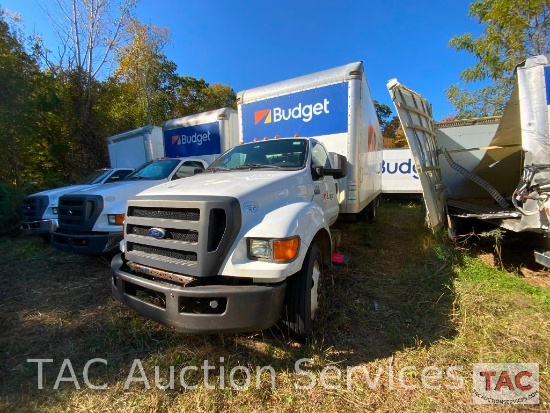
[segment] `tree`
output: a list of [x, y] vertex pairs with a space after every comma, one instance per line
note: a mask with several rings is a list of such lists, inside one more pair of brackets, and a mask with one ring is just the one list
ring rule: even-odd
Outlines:
[[71, 122], [70, 135], [73, 150], [68, 153], [67, 160], [71, 170], [83, 173], [106, 164], [106, 154], [104, 136], [96, 130], [97, 123], [94, 117], [94, 102], [100, 89], [100, 79], [110, 73], [110, 64], [114, 51], [124, 42], [123, 29], [137, 0], [55, 0], [44, 7], [58, 36], [61, 45], [55, 54], [44, 47], [42, 57], [44, 63], [60, 82], [65, 82], [66, 110], [68, 114], [67, 122]]
[[375, 109], [381, 129], [383, 137], [383, 147], [388, 148], [407, 147], [407, 142], [400, 123], [398, 116], [392, 116], [392, 110], [388, 105], [379, 103], [378, 101], [374, 100]]
[[174, 104], [171, 109], [169, 114], [169, 118], [175, 118], [217, 109], [224, 107], [236, 107], [236, 96], [232, 88], [218, 83], [210, 85], [203, 79], [197, 79], [193, 77], [175, 75], [170, 82], [170, 88], [174, 97]]
[[[513, 87], [513, 73], [517, 64], [531, 56], [548, 53], [550, 49], [550, 0], [477, 0], [470, 5], [469, 16], [476, 18], [485, 26], [482, 36], [475, 38], [469, 33], [453, 37], [448, 44], [459, 51], [465, 51], [473, 54], [478, 62], [472, 67], [462, 71], [460, 77], [462, 84], [451, 86], [447, 91], [447, 97], [457, 110], [458, 118], [501, 115]], [[484, 81], [490, 83], [473, 92], [466, 89], [469, 84]]]
[[35, 55], [26, 51], [23, 36], [15, 29], [8, 24], [2, 9], [0, 9], [0, 86], [0, 143], [0, 181], [15, 187], [22, 187], [25, 182], [31, 182], [40, 187], [44, 184], [45, 174], [57, 166], [49, 151], [56, 142], [48, 140], [54, 124], [49, 121], [53, 103], [55, 99], [55, 88], [49, 75], [41, 72]]
[[131, 19], [126, 28], [131, 38], [130, 42], [116, 51], [118, 63], [114, 77], [117, 82], [126, 83], [127, 91], [131, 94], [137, 122], [141, 125], [152, 124], [160, 124], [165, 120], [165, 116], [170, 104], [169, 100], [168, 85], [171, 78], [175, 76], [176, 64], [168, 59], [162, 52], [169, 39], [168, 29], [156, 26], [142, 24], [135, 19]]

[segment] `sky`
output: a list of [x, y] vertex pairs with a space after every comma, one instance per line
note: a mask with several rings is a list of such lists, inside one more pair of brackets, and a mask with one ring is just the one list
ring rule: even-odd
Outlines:
[[[445, 89], [458, 82], [461, 71], [476, 63], [470, 54], [450, 48], [447, 43], [455, 35], [467, 33], [479, 36], [484, 28], [473, 18], [467, 16], [471, 0], [416, 0], [412, 1], [398, 0], [369, 1], [365, 0], [280, 0], [269, 3], [249, 0], [235, 1], [203, 0], [141, 0], [134, 11], [140, 22], [169, 28], [171, 43], [163, 50], [168, 59], [176, 62], [178, 74], [203, 79], [210, 84], [217, 83], [228, 85], [236, 92], [344, 65], [362, 60], [373, 98], [388, 105], [396, 113], [385, 84], [394, 77], [402, 84], [420, 93], [432, 103], [435, 121], [455, 112], [445, 96]], [[54, 48], [57, 40], [46, 15], [36, 0], [0, 0], [0, 7], [19, 14], [23, 20], [23, 30], [27, 33], [35, 32], [42, 35], [47, 47]]]

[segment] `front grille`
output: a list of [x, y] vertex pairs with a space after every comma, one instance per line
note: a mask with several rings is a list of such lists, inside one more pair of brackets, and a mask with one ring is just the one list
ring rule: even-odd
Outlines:
[[128, 215], [139, 217], [147, 218], [166, 219], [178, 220], [191, 221], [199, 221], [200, 217], [200, 213], [199, 209], [183, 209], [175, 210], [167, 208], [154, 208], [132, 207], [128, 207]]
[[231, 197], [184, 197], [169, 196], [161, 198], [143, 199], [138, 198], [128, 201], [125, 232], [126, 248], [125, 259], [150, 268], [167, 271], [186, 276], [197, 277], [214, 276], [223, 262], [241, 227], [241, 217], [240, 206], [237, 200]]
[[[179, 241], [194, 243], [198, 243], [198, 232], [196, 231], [173, 229], [168, 229], [163, 239], [171, 239]], [[142, 236], [149, 236], [148, 233], [150, 227], [145, 227], [133, 225], [128, 225], [127, 232], [129, 234], [137, 235]]]
[[25, 221], [31, 221], [38, 220], [42, 219], [43, 214], [47, 208], [49, 200], [48, 196], [42, 195], [40, 196], [29, 196], [23, 200], [22, 213], [22, 219]]
[[195, 262], [197, 261], [197, 254], [194, 252], [179, 251], [171, 249], [154, 247], [131, 243], [127, 243], [127, 251], [135, 251], [142, 252], [148, 254], [166, 257], [175, 259], [179, 260]]
[[59, 201], [58, 213], [59, 227], [61, 229], [83, 231], [91, 231], [96, 221], [103, 209], [103, 198], [99, 195], [79, 195], [69, 194], [61, 197]]

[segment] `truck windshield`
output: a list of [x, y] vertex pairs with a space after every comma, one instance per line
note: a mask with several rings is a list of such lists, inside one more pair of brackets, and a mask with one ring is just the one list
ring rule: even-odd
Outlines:
[[83, 179], [81, 183], [84, 184], [97, 184], [102, 182], [112, 171], [111, 169], [105, 169], [103, 170], [98, 170], [91, 173], [85, 178]]
[[124, 180], [136, 180], [140, 179], [155, 180], [166, 179], [174, 170], [180, 161], [176, 159], [162, 159], [158, 160], [155, 160], [143, 165], [127, 176]]
[[308, 145], [308, 140], [304, 139], [286, 138], [288, 139], [281, 139], [257, 142], [236, 146], [218, 158], [208, 169], [213, 171], [220, 170], [249, 169], [282, 169], [295, 170], [304, 168]]

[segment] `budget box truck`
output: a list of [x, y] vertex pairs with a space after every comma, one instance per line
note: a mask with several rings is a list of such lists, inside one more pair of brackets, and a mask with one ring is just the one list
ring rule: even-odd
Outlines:
[[118, 300], [147, 317], [170, 326], [177, 331], [192, 333], [215, 333], [262, 330], [282, 320], [290, 332], [304, 339], [309, 338], [318, 308], [322, 271], [330, 265], [334, 241], [330, 228], [341, 213], [362, 214], [380, 195], [381, 151], [382, 136], [361, 61], [332, 69], [241, 92], [238, 96], [239, 133], [242, 144], [233, 148], [214, 161], [204, 173], [179, 181], [166, 183], [142, 192], [128, 201], [121, 253], [112, 259], [113, 293]]
[[396, 197], [414, 197], [422, 194], [422, 189], [419, 178], [410, 148], [384, 148], [382, 158], [382, 175], [381, 188], [382, 192], [385, 196]]
[[206, 168], [212, 159], [238, 142], [236, 110], [228, 108], [216, 110], [171, 120], [165, 122], [162, 129], [163, 135], [163, 153], [169, 157], [150, 160], [142, 165], [124, 179], [118, 182], [84, 190], [62, 196], [59, 201], [59, 227], [52, 235], [52, 245], [57, 249], [68, 252], [90, 255], [96, 255], [117, 250], [122, 237], [122, 230], [127, 200], [143, 190], [165, 182], [188, 177], [200, 172]]
[[427, 211], [427, 223], [434, 229], [447, 227], [451, 236], [455, 236], [453, 223], [460, 219], [472, 218], [489, 222], [506, 230], [517, 232], [528, 232], [540, 237], [539, 247], [534, 252], [536, 261], [545, 266], [550, 267], [550, 249], [548, 245], [550, 205], [550, 140], [549, 136], [550, 110], [550, 55], [540, 55], [528, 59], [516, 67], [514, 88], [504, 112], [497, 125], [490, 126], [488, 120], [464, 121], [434, 124], [431, 114], [431, 106], [422, 96], [393, 79], [387, 85], [397, 110], [411, 148], [422, 185]]

